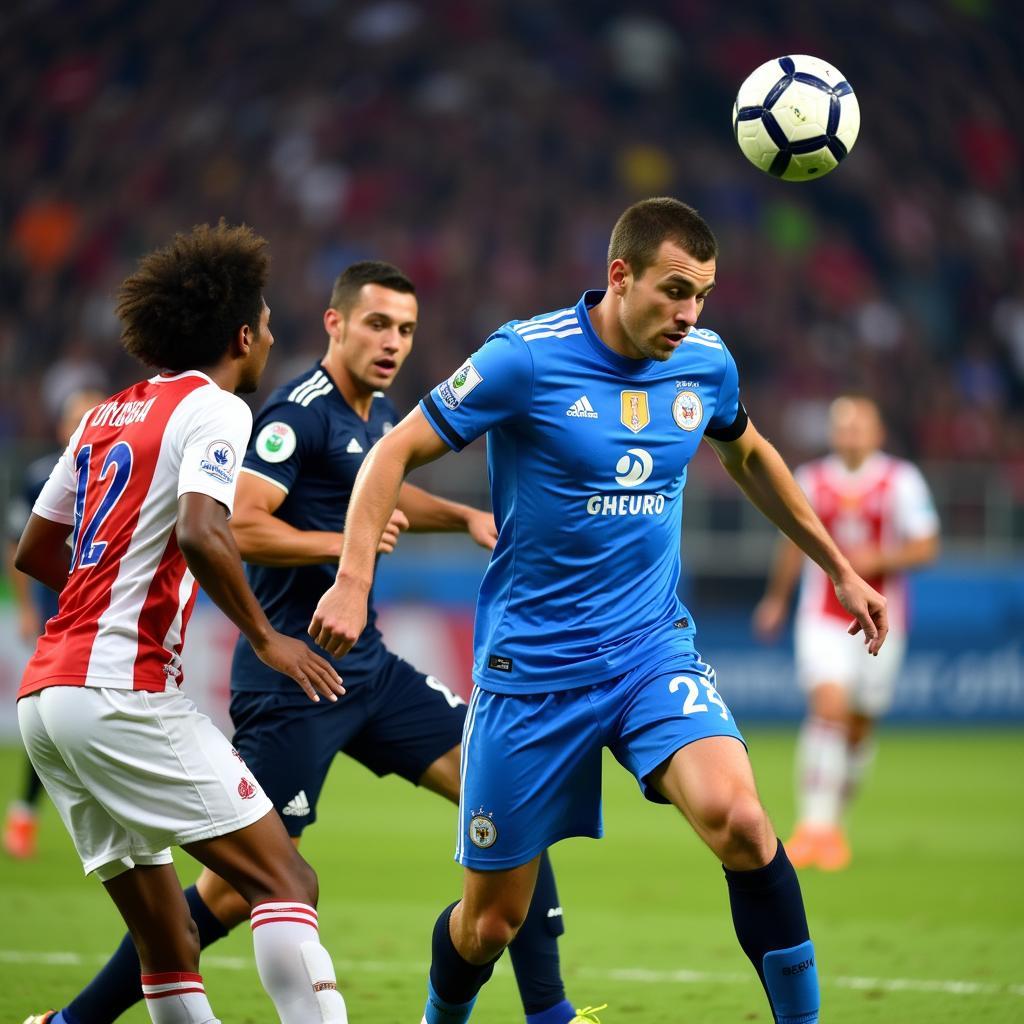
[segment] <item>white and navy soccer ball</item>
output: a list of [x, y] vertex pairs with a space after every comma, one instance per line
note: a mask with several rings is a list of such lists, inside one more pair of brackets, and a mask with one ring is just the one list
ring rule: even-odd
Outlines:
[[762, 171], [789, 181], [803, 181], [821, 177], [831, 171], [846, 157], [856, 141], [860, 125], [859, 103], [850, 85], [836, 68], [821, 59], [806, 55], [791, 55], [768, 61], [757, 68], [740, 86], [733, 111], [733, 127], [738, 145], [748, 160]]

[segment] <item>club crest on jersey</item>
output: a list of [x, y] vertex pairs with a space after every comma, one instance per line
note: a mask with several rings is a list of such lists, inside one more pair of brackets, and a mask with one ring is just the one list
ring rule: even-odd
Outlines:
[[482, 810], [474, 813], [469, 823], [468, 830], [471, 842], [476, 846], [483, 849], [493, 846], [497, 839], [498, 834], [496, 826], [492, 818]]
[[232, 445], [226, 441], [216, 441], [208, 445], [204, 456], [200, 462], [200, 468], [203, 472], [222, 483], [229, 484], [233, 481], [236, 458]]
[[295, 450], [297, 441], [296, 434], [290, 425], [282, 422], [273, 422], [264, 426], [257, 437], [255, 447], [257, 455], [263, 460], [269, 463], [279, 463], [284, 461], [292, 455]]
[[243, 776], [238, 783], [237, 791], [240, 797], [246, 800], [253, 798], [257, 792], [257, 787]]
[[672, 403], [672, 415], [677, 426], [686, 431], [693, 431], [699, 427], [703, 419], [703, 406], [700, 398], [693, 390], [683, 390], [678, 393]]
[[620, 393], [620, 419], [623, 424], [634, 433], [638, 433], [650, 423], [650, 415], [647, 391], [637, 391], [625, 390]]
[[469, 359], [449, 378], [438, 387], [438, 394], [445, 406], [452, 410], [456, 409], [468, 395], [483, 379]]

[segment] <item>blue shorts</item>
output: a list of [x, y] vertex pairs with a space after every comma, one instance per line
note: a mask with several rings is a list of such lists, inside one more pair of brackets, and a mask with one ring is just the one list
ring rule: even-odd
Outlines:
[[429, 766], [460, 743], [467, 708], [464, 702], [432, 676], [427, 676], [392, 654], [374, 679], [354, 686], [335, 703], [323, 699], [314, 704], [296, 687], [294, 693], [236, 691], [231, 695], [230, 714], [236, 730], [232, 742], [281, 815], [289, 835], [296, 836], [316, 820], [316, 805], [330, 766], [336, 754], [344, 752], [380, 776], [395, 773], [416, 784]]
[[731, 736], [744, 743], [732, 715], [715, 689], [715, 671], [694, 653], [635, 670], [605, 683], [552, 693], [515, 696], [473, 689], [463, 735], [460, 827], [454, 859], [476, 870], [500, 870], [522, 865], [559, 840], [573, 836], [600, 838], [603, 833], [601, 806], [602, 749], [607, 746], [619, 762], [636, 777], [645, 796], [655, 802], [667, 802], [647, 781], [649, 775], [679, 749], [706, 736]]

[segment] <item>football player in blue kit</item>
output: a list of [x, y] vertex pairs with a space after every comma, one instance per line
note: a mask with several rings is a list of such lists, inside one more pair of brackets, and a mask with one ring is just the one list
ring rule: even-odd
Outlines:
[[[232, 528], [244, 560], [249, 583], [275, 629], [313, 645], [306, 631], [319, 597], [334, 578], [351, 487], [365, 455], [399, 418], [385, 395], [411, 349], [418, 315], [414, 285], [397, 267], [365, 260], [348, 267], [336, 280], [323, 322], [329, 341], [325, 357], [273, 392], [256, 417], [238, 486]], [[347, 692], [342, 701], [313, 703], [289, 680], [251, 657], [244, 641], [236, 645], [231, 672], [231, 716], [236, 729], [232, 742], [275, 805], [295, 842], [315, 819], [318, 799], [329, 768], [338, 752], [346, 753], [381, 776], [392, 773], [457, 802], [460, 783], [460, 746], [467, 704], [441, 682], [421, 672], [385, 648], [371, 608], [362, 636], [336, 668], [343, 673]], [[553, 872], [545, 856], [527, 924], [510, 950], [527, 1021], [533, 1024], [565, 1024], [575, 1016], [561, 981], [557, 939], [564, 929]], [[401, 530], [464, 531], [483, 548], [493, 548], [496, 538], [493, 514], [445, 500], [407, 484], [379, 540], [378, 552], [392, 552]], [[56, 1024], [108, 1024], [141, 997], [138, 962], [128, 936], [107, 966], [63, 1011]], [[249, 915], [249, 908], [237, 891], [206, 869], [185, 894], [204, 949]]]
[[454, 1024], [468, 1019], [478, 991], [525, 917], [542, 853], [560, 838], [601, 835], [600, 778], [604, 746], [633, 774], [648, 800], [675, 805], [723, 864], [737, 937], [760, 977], [778, 1024], [811, 1024], [820, 1018], [816, 964], [797, 877], [760, 802], [743, 739], [696, 644], [694, 618], [678, 597], [683, 490], [689, 460], [704, 437], [748, 498], [826, 571], [870, 654], [877, 654], [888, 630], [884, 599], [855, 574], [809, 506], [778, 453], [756, 430], [740, 401], [737, 367], [721, 337], [695, 326], [715, 283], [717, 243], [695, 210], [669, 197], [640, 201], [625, 211], [611, 233], [606, 290], [586, 292], [576, 305], [503, 325], [449, 378], [441, 383], [375, 448], [356, 480], [337, 580], [319, 603], [309, 634], [333, 657], [345, 653], [362, 631], [377, 544], [402, 488], [404, 473], [486, 433], [492, 496], [499, 537], [478, 596], [473, 690], [464, 733], [458, 861], [465, 866], [463, 898], [443, 911], [435, 926], [424, 1022]]

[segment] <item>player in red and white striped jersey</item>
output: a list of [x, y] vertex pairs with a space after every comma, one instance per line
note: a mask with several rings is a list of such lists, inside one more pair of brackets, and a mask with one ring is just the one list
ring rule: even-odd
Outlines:
[[755, 611], [755, 629], [765, 639], [773, 637], [785, 622], [793, 589], [802, 575], [795, 630], [797, 672], [802, 686], [809, 693], [809, 714], [802, 727], [798, 750], [798, 825], [786, 848], [794, 865], [837, 870], [849, 863], [850, 850], [841, 826], [841, 815], [873, 756], [872, 724], [889, 708], [906, 645], [907, 603], [905, 572], [935, 559], [938, 549], [938, 520], [925, 479], [913, 464], [882, 452], [883, 426], [877, 405], [867, 397], [848, 395], [837, 398], [830, 409], [831, 454], [800, 467], [795, 474], [813, 508], [858, 573], [887, 598], [890, 630], [886, 643], [876, 658], [867, 657], [859, 640], [847, 634], [850, 617], [836, 601], [832, 585], [822, 571], [808, 562], [790, 542], [782, 542], [764, 597]]
[[[40, 639], [19, 688], [19, 724], [30, 757], [73, 839], [85, 870], [100, 877], [127, 923], [138, 950], [147, 1009], [158, 1024], [204, 1024], [215, 1020], [198, 973], [199, 949], [194, 926], [168, 850], [176, 844], [230, 881], [253, 907], [253, 936], [259, 973], [284, 1024], [348, 1020], [329, 956], [317, 939], [316, 876], [295, 849], [271, 803], [228, 741], [182, 692], [181, 650], [199, 584], [249, 639], [261, 660], [295, 680], [313, 700], [345, 693], [333, 668], [300, 641], [274, 632], [250, 590], [228, 525], [239, 463], [251, 428], [251, 413], [237, 394], [256, 390], [273, 341], [263, 294], [268, 264], [264, 241], [249, 230], [222, 224], [199, 227], [146, 257], [121, 287], [119, 306], [125, 349], [160, 372], [88, 410], [40, 494], [18, 546], [16, 567], [60, 592], [59, 609]], [[57, 1024], [75, 1024], [61, 1012], [34, 1019]]]

